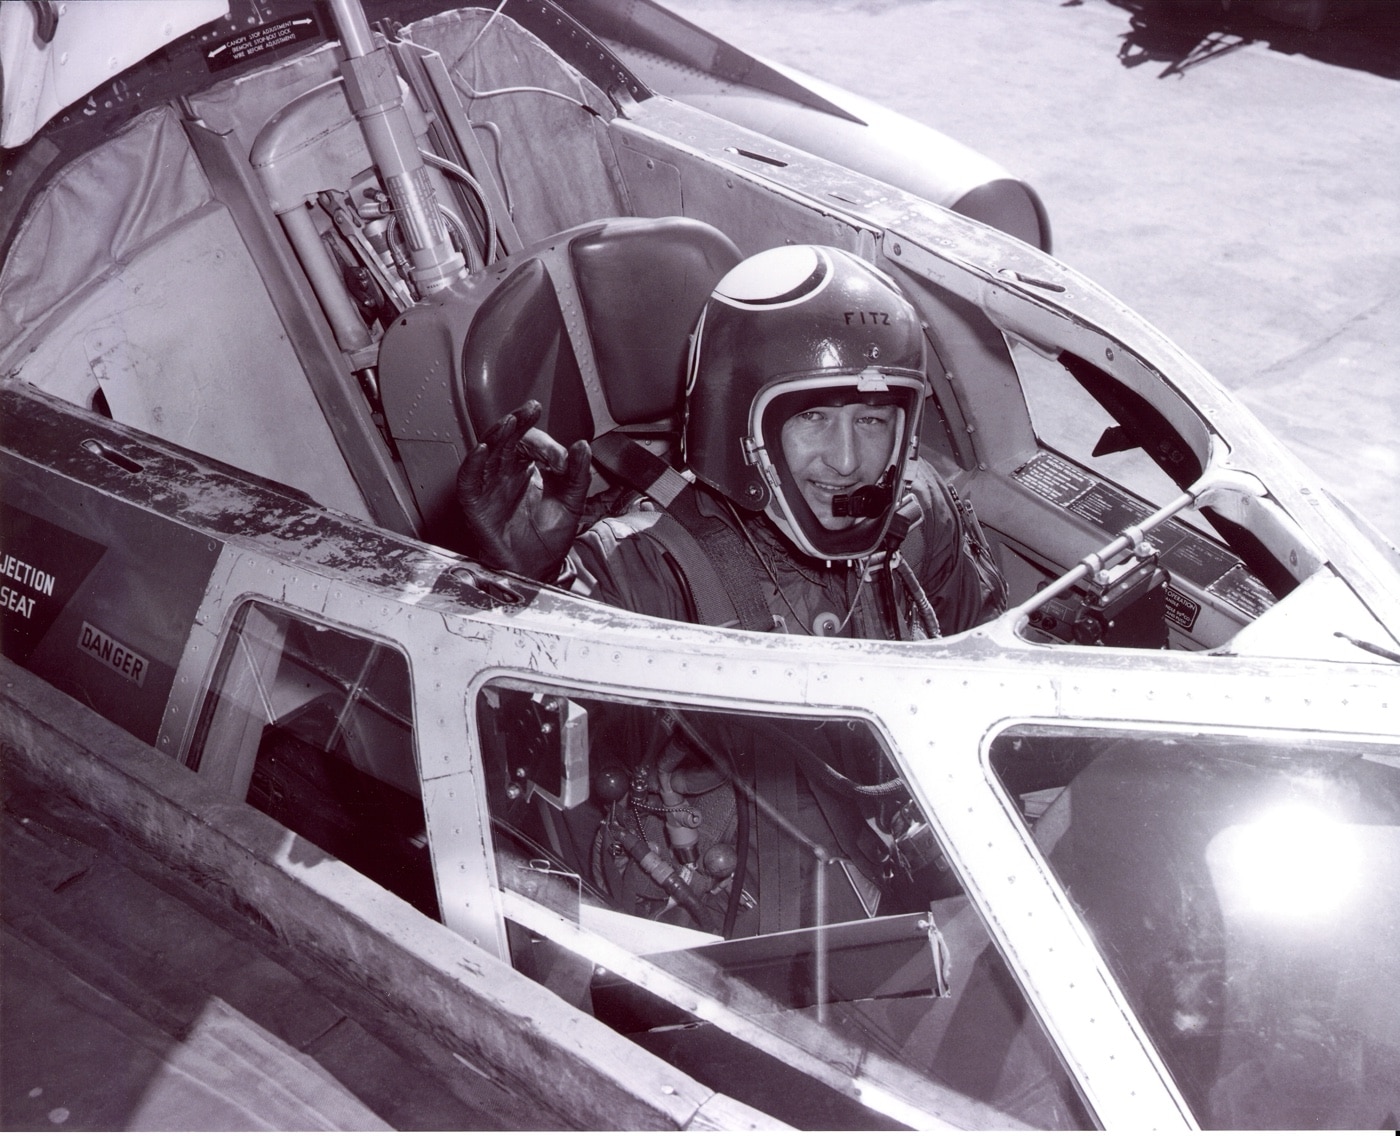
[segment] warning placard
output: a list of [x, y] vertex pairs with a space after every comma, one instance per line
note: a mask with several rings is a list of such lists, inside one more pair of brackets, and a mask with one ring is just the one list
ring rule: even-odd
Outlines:
[[138, 686], [143, 686], [150, 666], [149, 660], [103, 631], [84, 621], [79, 635], [79, 649], [88, 656], [95, 659]]

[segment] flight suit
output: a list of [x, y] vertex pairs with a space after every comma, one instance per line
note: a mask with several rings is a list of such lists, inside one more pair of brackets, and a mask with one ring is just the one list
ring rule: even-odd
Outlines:
[[[822, 562], [800, 553], [762, 514], [749, 514], [741, 525], [722, 498], [697, 485], [696, 504], [701, 516], [745, 535], [746, 572], [773, 618], [770, 630], [876, 639], [910, 638], [910, 600], [904, 588], [895, 586], [893, 603], [880, 595], [879, 573], [863, 582], [860, 562]], [[921, 520], [899, 548], [932, 604], [942, 635], [954, 634], [991, 619], [1005, 608], [1006, 587], [976, 523], [926, 461], [915, 466], [912, 487]], [[628, 610], [686, 622], [698, 622], [695, 602], [667, 547], [650, 532], [664, 514], [644, 507], [598, 521], [574, 542], [561, 583], [575, 591]]]

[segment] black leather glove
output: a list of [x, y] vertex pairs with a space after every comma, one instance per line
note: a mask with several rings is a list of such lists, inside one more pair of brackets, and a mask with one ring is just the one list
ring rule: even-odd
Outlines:
[[469, 547], [465, 550], [489, 568], [513, 572], [548, 583], [554, 580], [577, 532], [590, 481], [590, 446], [580, 439], [567, 449], [534, 425], [541, 415], [541, 404], [531, 400], [496, 423], [463, 462], [457, 477], [457, 498], [464, 517]]

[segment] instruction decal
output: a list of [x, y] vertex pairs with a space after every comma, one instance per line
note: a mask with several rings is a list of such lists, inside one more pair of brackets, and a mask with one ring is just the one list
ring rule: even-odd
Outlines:
[[1172, 586], [1167, 586], [1166, 591], [1166, 619], [1187, 632], [1193, 630], [1201, 611], [1201, 604]]
[[22, 510], [0, 503], [0, 652], [23, 665], [106, 550], [106, 546], [69, 531]]
[[204, 54], [210, 71], [219, 71], [277, 49], [319, 38], [320, 34], [318, 24], [313, 12], [308, 11], [253, 28], [235, 35], [205, 49]]

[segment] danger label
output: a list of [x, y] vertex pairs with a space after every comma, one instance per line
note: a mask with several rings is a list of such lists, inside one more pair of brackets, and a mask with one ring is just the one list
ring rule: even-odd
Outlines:
[[79, 650], [99, 661], [138, 686], [143, 686], [149, 666], [149, 661], [109, 635], [88, 623], [83, 621], [79, 642]]

